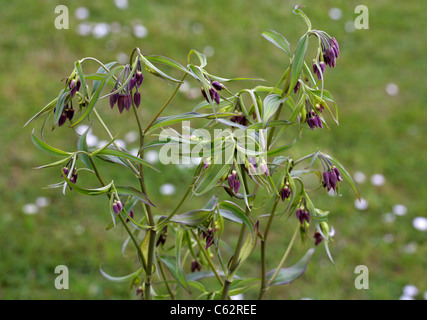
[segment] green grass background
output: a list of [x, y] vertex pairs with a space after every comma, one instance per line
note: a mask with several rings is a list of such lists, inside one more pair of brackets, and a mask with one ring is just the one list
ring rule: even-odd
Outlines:
[[[122, 256], [120, 251], [125, 235], [121, 229], [105, 231], [110, 219], [105, 198], [88, 198], [71, 192], [65, 197], [57, 190], [41, 189], [47, 185], [58, 181], [59, 170], [32, 170], [53, 159], [42, 154], [31, 143], [30, 132], [42, 122], [22, 128], [26, 121], [57, 94], [63, 85], [61, 81], [72, 71], [74, 61], [92, 55], [105, 62], [114, 61], [119, 52], [129, 53], [137, 45], [144, 54], [161, 54], [184, 63], [190, 49], [202, 50], [211, 45], [216, 53], [209, 59], [208, 71], [226, 77], [256, 76], [268, 79], [271, 85], [279, 79], [287, 63], [283, 54], [259, 35], [268, 28], [276, 30], [287, 36], [293, 50], [305, 27], [304, 22], [290, 12], [297, 2], [272, 0], [152, 1], [129, 0], [129, 9], [119, 11], [112, 1], [1, 1], [0, 20], [0, 144], [0, 200], [0, 299], [126, 299], [135, 297], [127, 283], [111, 283], [100, 275], [99, 266], [115, 276], [134, 272], [135, 263], [131, 251]], [[413, 217], [427, 216], [426, 151], [426, 103], [425, 84], [427, 65], [425, 57], [427, 21], [423, 15], [427, 9], [427, 2], [413, 0], [402, 2], [388, 0], [364, 1], [369, 10], [369, 29], [346, 32], [344, 24], [357, 18], [354, 9], [360, 1], [301, 1], [315, 28], [324, 30], [338, 39], [342, 51], [336, 68], [327, 70], [326, 83], [340, 107], [340, 126], [331, 125], [332, 131], [320, 130], [306, 133], [291, 152], [294, 157], [314, 151], [318, 147], [340, 159], [351, 173], [362, 171], [369, 181], [358, 186], [369, 207], [363, 212], [354, 207], [355, 197], [349, 185], [343, 184], [341, 197], [330, 197], [321, 190], [313, 195], [316, 207], [331, 210], [330, 223], [336, 231], [335, 240], [330, 246], [336, 265], [330, 263], [323, 248], [319, 245], [305, 275], [290, 285], [272, 288], [267, 295], [267, 299], [399, 299], [406, 284], [415, 284], [420, 290], [419, 299], [427, 289], [426, 234], [413, 228]], [[184, 185], [190, 182], [192, 171], [163, 168], [163, 175], [148, 174], [148, 188], [160, 214], [170, 209], [184, 191]], [[90, 9], [89, 22], [117, 22], [130, 28], [137, 20], [148, 28], [148, 37], [140, 39], [127, 32], [111, 34], [101, 39], [79, 36], [74, 11], [79, 5]], [[143, 119], [150, 119], [174, 88], [159, 79], [147, 76], [143, 86]], [[291, 236], [294, 221], [283, 217], [275, 224], [270, 236], [268, 263], [270, 270], [276, 266]], [[107, 121], [121, 120], [113, 126], [116, 133], [124, 134], [136, 128], [130, 114], [119, 117], [106, 106], [104, 114]], [[49, 136], [49, 142], [69, 150], [74, 148], [76, 137], [64, 128]], [[56, 30], [54, 8], [60, 4], [68, 5], [70, 15], [70, 30]], [[68, 266], [70, 273], [70, 290], [56, 290], [54, 268], [62, 264]], [[356, 265], [366, 265], [369, 269], [369, 290], [357, 290], [354, 286]], [[21, 209], [25, 204], [34, 202], [38, 196], [48, 197], [52, 204], [33, 215], [25, 215]], [[197, 103], [180, 94], [166, 114], [188, 111]], [[383, 216], [396, 204], [404, 204], [408, 209], [407, 215], [397, 217], [395, 223], [384, 223]], [[252, 276], [259, 275], [259, 254], [257, 250], [240, 272]], [[298, 243], [289, 258], [288, 265], [296, 262], [309, 247]], [[168, 182], [178, 187], [174, 196], [160, 196], [159, 186]], [[376, 173], [382, 173], [387, 181], [382, 187], [372, 186], [368, 179]], [[332, 7], [341, 8], [343, 15], [340, 20], [331, 20], [327, 14]], [[384, 89], [389, 82], [399, 86], [399, 95], [389, 96]], [[183, 210], [202, 204], [205, 199], [192, 199]], [[120, 178], [117, 167], [110, 167], [112, 177]], [[384, 235], [393, 235], [393, 243], [384, 242]], [[417, 246], [415, 252], [407, 253], [408, 244]], [[242, 88], [246, 82], [229, 85], [234, 89]], [[245, 298], [257, 297], [254, 291], [246, 293]], [[93, 129], [101, 137], [103, 132]]]

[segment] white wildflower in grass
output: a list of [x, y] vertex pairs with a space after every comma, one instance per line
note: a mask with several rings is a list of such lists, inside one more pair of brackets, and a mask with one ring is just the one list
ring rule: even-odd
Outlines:
[[362, 211], [367, 209], [368, 207], [368, 203], [366, 199], [362, 198], [360, 200], [358, 199], [355, 200], [354, 204], [356, 208], [357, 209]]
[[374, 174], [371, 178], [370, 180], [373, 185], [377, 186], [381, 186], [385, 184], [385, 179], [384, 175], [380, 174]]
[[33, 215], [38, 213], [39, 209], [37, 205], [32, 203], [28, 203], [30, 204], [25, 204], [22, 208], [23, 213], [29, 215]]
[[173, 195], [176, 191], [176, 189], [174, 185], [170, 183], [166, 183], [160, 187], [160, 193], [163, 195]]
[[418, 230], [421, 231], [427, 231], [427, 218], [423, 217], [417, 217], [413, 219], [413, 227]]
[[397, 204], [393, 206], [393, 213], [398, 216], [403, 216], [407, 214], [407, 207], [401, 204]]

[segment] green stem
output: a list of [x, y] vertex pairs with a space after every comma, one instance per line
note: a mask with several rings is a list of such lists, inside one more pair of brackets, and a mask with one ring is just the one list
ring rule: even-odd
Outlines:
[[263, 238], [261, 241], [261, 287], [259, 293], [258, 300], [261, 300], [263, 296], [267, 289], [266, 282], [266, 243], [271, 225], [277, 205], [279, 201], [279, 197], [276, 197], [276, 199], [270, 214], [268, 222], [266, 228], [264, 232]]
[[165, 109], [169, 104], [176, 94], [181, 86], [187, 74], [185, 72], [180, 81], [181, 81], [176, 87], [172, 94], [160, 109], [151, 121], [147, 126], [143, 132], [145, 133], [150, 129], [153, 124], [158, 118]]
[[[146, 269], [146, 265], [144, 260], [143, 257], [142, 251], [131, 230], [130, 230], [121, 214], [119, 214], [119, 218], [121, 221], [126, 230], [126, 231], [134, 244], [136, 249], [138, 253], [138, 258], [144, 269]], [[102, 186], [106, 185], [101, 176], [92, 158], [89, 155], [89, 159], [94, 170], [95, 174], [97, 177]], [[107, 193], [109, 199], [112, 195], [109, 193]]]
[[[233, 280], [235, 272], [236, 272], [239, 265], [239, 261], [238, 261], [241, 249], [244, 241], [244, 237], [246, 229], [246, 224], [242, 223], [237, 244], [236, 245], [234, 254], [228, 272], [223, 288], [222, 295], [222, 300], [225, 300], [228, 296], [229, 288]], [[243, 181], [244, 187], [246, 191], [249, 191], [246, 176], [243, 165], [242, 164]], [[245, 214], [248, 218], [249, 215], [249, 209], [246, 205]], [[258, 235], [254, 235], [255, 237]]]
[[158, 264], [160, 271], [161, 275], [163, 279], [168, 292], [172, 300], [176, 300], [175, 295], [170, 287], [168, 282], [167, 279], [163, 266], [163, 264], [159, 258], [158, 256]]
[[[113, 140], [114, 138], [106, 125], [95, 108], [94, 107], [93, 111], [98, 120], [103, 128], [106, 132], [110, 139]], [[136, 175], [139, 175], [139, 172], [129, 160], [125, 159], [127, 163], [132, 170]], [[120, 148], [114, 140], [113, 142], [113, 144], [117, 150], [120, 150]]]
[[276, 277], [286, 260], [294, 243], [300, 228], [300, 227], [298, 224], [297, 227], [288, 246], [286, 251], [279, 264], [274, 273], [270, 279], [267, 285], [267, 287], [274, 281]]
[[192, 228], [190, 231], [191, 231], [192, 235], [196, 241], [201, 251], [208, 262], [209, 265], [216, 277], [221, 286], [225, 285], [224, 284], [224, 283], [217, 271], [215, 266], [213, 263], [211, 258], [206, 250], [204, 246], [201, 242], [199, 238]]

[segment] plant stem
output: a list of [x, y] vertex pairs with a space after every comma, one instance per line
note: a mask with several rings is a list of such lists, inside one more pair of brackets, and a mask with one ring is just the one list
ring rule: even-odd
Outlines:
[[143, 132], [144, 132], [144, 134], [150, 129], [153, 124], [158, 118], [165, 109], [169, 104], [176, 94], [181, 86], [187, 74], [188, 73], [184, 73], [184, 74], [180, 80], [181, 82], [177, 85], [175, 89], [171, 95], [168, 99], [160, 109], [151, 121], [147, 126]]
[[300, 227], [298, 224], [296, 228], [291, 240], [284, 255], [281, 260], [273, 275], [270, 279], [267, 285], [267, 287], [274, 281], [278, 273], [285, 262], [295, 241], [297, 235], [300, 228]]
[[159, 258], [158, 256], [158, 264], [160, 271], [161, 274], [168, 292], [172, 300], [176, 300], [175, 295], [170, 287], [168, 282], [166, 276], [163, 266], [163, 264]]
[[[108, 128], [103, 121], [99, 114], [95, 108], [93, 108], [93, 111], [98, 120], [104, 129], [111, 140], [115, 139], [114, 138]], [[139, 172], [129, 160], [125, 159], [127, 163], [134, 173], [134, 174], [139, 175]], [[117, 150], [120, 150], [120, 148], [114, 140], [113, 142], [113, 144]]]
[[[126, 231], [134, 244], [136, 249], [138, 253], [138, 258], [144, 269], [146, 269], [146, 265], [144, 260], [143, 257], [142, 251], [132, 232], [127, 225], [126, 222], [121, 215], [122, 214], [119, 214], [119, 218], [121, 221], [126, 230]], [[95, 174], [97, 177], [102, 186], [106, 185], [101, 176], [92, 158], [93, 157], [88, 157], [94, 170]], [[112, 194], [108, 193], [107, 194], [108, 198], [110, 198]]]
[[212, 261], [211, 257], [210, 257], [202, 243], [201, 243], [199, 238], [192, 228], [190, 231], [191, 231], [192, 235], [198, 244], [199, 247], [204, 256], [208, 262], [208, 263], [216, 277], [221, 286], [225, 285], [224, 284], [224, 283], [217, 271], [215, 266]]
[[279, 201], [279, 196], [278, 198], [277, 196], [270, 214], [266, 228], [264, 232], [263, 238], [261, 241], [261, 287], [259, 293], [258, 300], [261, 300], [263, 295], [267, 289], [266, 284], [266, 251], [265, 253], [266, 247], [266, 243], [268, 235], [274, 215], [277, 205]]
[[[244, 237], [246, 229], [246, 224], [242, 223], [237, 244], [235, 250], [228, 272], [223, 288], [222, 295], [222, 300], [225, 300], [228, 296], [229, 288], [233, 280], [234, 275], [239, 265], [239, 257], [242, 246], [244, 241]], [[248, 186], [246, 176], [247, 175], [242, 164], [243, 181], [245, 190], [248, 191]], [[246, 205], [245, 214], [248, 218], [250, 209]], [[253, 235], [256, 237], [258, 235]]]

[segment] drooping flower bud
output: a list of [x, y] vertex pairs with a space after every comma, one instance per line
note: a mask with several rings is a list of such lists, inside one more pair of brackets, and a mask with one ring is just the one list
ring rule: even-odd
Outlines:
[[113, 211], [117, 214], [115, 215], [119, 215], [121, 210], [120, 211], [118, 204], [117, 206], [117, 202], [114, 202], [112, 206]]
[[60, 127], [65, 124], [65, 123], [67, 119], [67, 115], [64, 113], [63, 112], [59, 118], [58, 122], [58, 126]]
[[298, 81], [293, 90], [295, 94], [296, 93], [297, 93], [300, 87], [300, 82]]
[[315, 243], [314, 242], [315, 246], [319, 245], [322, 241], [323, 239], [322, 235], [318, 232], [316, 231], [314, 235]]
[[122, 113], [125, 108], [126, 100], [126, 96], [123, 94], [119, 94], [118, 101], [118, 108], [120, 113]]
[[211, 97], [219, 106], [220, 102], [220, 96], [219, 94], [215, 89], [211, 88], [210, 87], [209, 92]]
[[216, 90], [221, 91], [223, 89], [223, 85], [217, 81], [213, 81], [211, 84]]
[[139, 107], [141, 100], [141, 95], [139, 91], [136, 91], [133, 95], [133, 101], [135, 105], [136, 108], [140, 108]]
[[202, 266], [201, 265], [197, 260], [193, 260], [191, 264], [191, 272], [200, 271]]
[[332, 168], [335, 173], [336, 176], [338, 181], [339, 181], [339, 182], [343, 180], [341, 176], [340, 171], [335, 166]]
[[[116, 93], [109, 96], [109, 101], [111, 109], [112, 109], [117, 102], [119, 98], [120, 94], [118, 93]], [[113, 92], [116, 90], [111, 91]]]
[[263, 161], [262, 161], [259, 167], [262, 172], [267, 176], [269, 176], [269, 170], [267, 164]]

